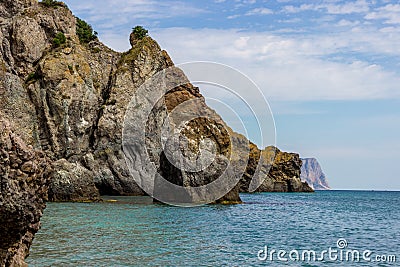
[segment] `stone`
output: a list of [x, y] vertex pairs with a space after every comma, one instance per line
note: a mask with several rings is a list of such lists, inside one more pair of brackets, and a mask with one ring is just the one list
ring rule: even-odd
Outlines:
[[130, 35], [130, 43], [132, 47], [135, 47], [137, 44], [139, 40], [137, 39], [135, 34], [132, 32]]
[[36, 172], [36, 168], [35, 164], [31, 161], [27, 161], [29, 162], [25, 162], [21, 167], [21, 171], [27, 173], [34, 173]]
[[[48, 161], [40, 152], [34, 151], [25, 144], [18, 136], [14, 134], [10, 123], [0, 115], [0, 209], [0, 231], [1, 235], [0, 244], [0, 266], [27, 266], [24, 261], [25, 257], [29, 254], [29, 250], [34, 234], [40, 229], [40, 220], [43, 211], [46, 205], [48, 183], [50, 168]], [[23, 164], [39, 166], [34, 173], [25, 174], [21, 169], [14, 169], [10, 166], [9, 155], [15, 150], [34, 155], [31, 162]]]
[[94, 183], [93, 177], [93, 173], [82, 166], [78, 163], [71, 163], [64, 159], [52, 163], [52, 167], [53, 171], [51, 172], [48, 196], [50, 201], [57, 202], [72, 202], [70, 201], [78, 202], [99, 201], [100, 197], [99, 192]]
[[25, 61], [31, 63], [33, 63], [42, 57], [43, 53], [46, 48], [47, 44], [47, 38], [44, 30], [38, 23], [35, 19], [27, 17], [16, 17], [13, 22], [12, 29], [13, 29], [12, 40], [13, 45], [12, 50], [13, 55], [16, 61]]

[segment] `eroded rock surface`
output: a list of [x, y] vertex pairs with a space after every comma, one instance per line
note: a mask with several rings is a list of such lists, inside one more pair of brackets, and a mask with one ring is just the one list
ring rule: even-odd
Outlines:
[[29, 253], [29, 249], [35, 233], [39, 230], [40, 225], [40, 221], [47, 197], [48, 179], [50, 171], [50, 165], [44, 153], [35, 150], [30, 146], [26, 145], [12, 130], [9, 122], [0, 116], [0, 225], [0, 266], [25, 266], [24, 259]]

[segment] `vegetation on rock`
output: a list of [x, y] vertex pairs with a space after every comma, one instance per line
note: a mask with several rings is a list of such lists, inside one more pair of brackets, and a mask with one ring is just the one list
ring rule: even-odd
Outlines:
[[94, 32], [92, 26], [85, 21], [77, 17], [76, 18], [76, 25], [77, 27], [76, 32], [78, 36], [81, 43], [82, 44], [86, 44], [92, 41], [97, 39], [97, 35], [99, 34], [95, 31]]
[[42, 78], [37, 72], [33, 72], [29, 74], [25, 81], [26, 84], [29, 84], [36, 81], [41, 78]]
[[139, 26], [137, 26], [132, 29], [132, 33], [134, 34], [136, 38], [140, 40], [147, 36], [148, 32], [149, 31], [144, 28], [145, 27]]
[[64, 5], [62, 4], [64, 3], [54, 0], [42, 0], [41, 3], [47, 7], [51, 7], [55, 8], [56, 7]]
[[53, 40], [53, 45], [57, 47], [58, 47], [66, 43], [66, 38], [64, 34], [65, 33], [59, 32], [59, 34], [58, 32]]

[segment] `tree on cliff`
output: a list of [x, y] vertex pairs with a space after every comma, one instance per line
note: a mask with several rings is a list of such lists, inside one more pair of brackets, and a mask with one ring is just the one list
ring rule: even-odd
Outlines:
[[148, 33], [148, 29], [147, 31], [144, 27], [140, 26], [137, 26], [132, 29], [132, 33], [134, 34], [136, 38], [140, 40], [144, 38]]
[[99, 34], [95, 31], [94, 32], [92, 26], [85, 21], [77, 17], [76, 18], [76, 23], [77, 29], [76, 27], [77, 34], [81, 43], [84, 44], [86, 44], [92, 41], [97, 39], [97, 35]]
[[55, 0], [44, 0], [40, 2], [47, 7], [51, 7], [55, 8], [59, 6], [61, 6], [64, 4], [60, 2]]

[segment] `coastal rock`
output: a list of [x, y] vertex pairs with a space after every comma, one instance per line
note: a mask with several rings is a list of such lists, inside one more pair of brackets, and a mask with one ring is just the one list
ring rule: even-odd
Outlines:
[[[53, 7], [33, 3], [24, 5], [24, 9], [18, 11], [18, 16], [14, 18], [5, 17], [0, 37], [6, 45], [2, 47], [3, 77], [3, 86], [0, 91], [0, 97], [4, 105], [1, 109], [16, 127], [16, 131], [22, 133], [22, 138], [29, 144], [44, 151], [54, 162], [49, 194], [51, 201], [80, 201], [97, 199], [100, 194], [123, 195], [141, 195], [145, 194], [132, 177], [126, 165], [122, 144], [122, 132], [127, 106], [139, 87], [148, 79], [158, 72], [173, 66], [173, 62], [165, 51], [150, 37], [132, 40], [133, 47], [127, 53], [116, 53], [96, 40], [84, 45], [80, 43], [76, 33], [75, 18], [64, 4]], [[218, 147], [224, 148], [217, 152], [226, 155], [229, 144], [227, 137], [221, 132], [209, 131], [210, 126], [225, 127], [222, 120], [215, 112], [208, 108], [198, 89], [189, 83], [176, 89], [165, 97], [166, 104], [170, 109], [189, 99], [199, 99], [198, 105], [187, 106], [189, 112], [215, 115], [217, 121], [195, 121], [186, 130], [186, 134], [192, 144], [201, 143], [201, 134], [212, 136]], [[168, 173], [168, 163], [162, 159], [159, 126], [167, 119], [168, 111], [162, 108], [153, 111], [155, 124], [148, 129], [153, 137], [147, 139], [147, 146], [154, 152], [152, 160], [165, 177], [175, 177], [175, 173]], [[213, 169], [200, 173], [185, 173], [178, 177], [185, 176], [188, 184], [199, 185], [213, 181], [224, 168], [225, 164], [222, 159], [217, 159]], [[52, 40], [57, 32], [62, 32], [67, 38], [67, 43], [60, 47], [53, 47]], [[227, 199], [221, 198], [222, 202], [228, 201], [241, 202], [237, 188], [228, 194]], [[6, 11], [17, 12], [11, 8], [12, 2], [1, 3]], [[137, 169], [140, 170], [140, 163], [148, 155], [139, 155]], [[142, 171], [137, 173], [141, 178], [152, 180]], [[195, 152], [196, 148], [192, 147], [190, 152]], [[137, 114], [143, 111], [139, 107]], [[201, 124], [210, 124], [209, 128]]]
[[[241, 158], [236, 155], [233, 147], [234, 137], [231, 130], [217, 113], [206, 105], [205, 101], [198, 88], [188, 83], [172, 90], [166, 95], [165, 100], [167, 111], [174, 114], [169, 118], [172, 125], [177, 125], [181, 121], [185, 121], [184, 117], [194, 117], [194, 119], [187, 123], [180, 133], [185, 141], [179, 145], [185, 158], [194, 163], [189, 169], [177, 169], [171, 164], [165, 154], [162, 155], [160, 174], [171, 182], [183, 186], [198, 187], [210, 184], [219, 178], [219, 191], [223, 192], [225, 188], [234, 188], [218, 198], [215, 203], [241, 203], [238, 184], [247, 162], [241, 161]], [[219, 192], [211, 192], [206, 190], [202, 192], [199, 190], [190, 196], [193, 199], [199, 199], [216, 198]], [[247, 150], [235, 149], [243, 153]], [[215, 155], [214, 159], [210, 161], [211, 155]], [[174, 152], [176, 145], [170, 149]], [[179, 105], [185, 103], [183, 108]], [[202, 166], [209, 166], [203, 169]], [[168, 152], [168, 147], [164, 151]]]
[[87, 201], [96, 201], [100, 200], [100, 195], [98, 190], [95, 185], [93, 178], [93, 173], [77, 163], [71, 163], [64, 159], [52, 163], [53, 170], [51, 174], [48, 195], [49, 201], [57, 202], [80, 201], [84, 202]]
[[[208, 107], [198, 88], [190, 84], [182, 71], [175, 67], [169, 55], [151, 38], [132, 39], [132, 48], [124, 53], [115, 52], [96, 40], [82, 44], [76, 33], [76, 19], [66, 5], [47, 6], [34, 0], [2, 0], [0, 4], [1, 25], [0, 36], [0, 114], [10, 122], [2, 122], [1, 157], [1, 228], [4, 238], [0, 253], [2, 264], [21, 266], [38, 227], [47, 192], [51, 201], [97, 201], [101, 195], [146, 195], [134, 180], [153, 181], [154, 193], [169, 191], [158, 184], [155, 175], [160, 174], [173, 184], [198, 187], [211, 183], [224, 173], [227, 179], [222, 182], [219, 189], [229, 189], [215, 202], [224, 204], [241, 203], [239, 191], [247, 192], [253, 175], [259, 179], [266, 178], [258, 190], [286, 192], [310, 191], [307, 185], [299, 180], [301, 163], [297, 155], [278, 151], [277, 158], [273, 157], [276, 148], [259, 149], [243, 136], [235, 133], [229, 128], [217, 113]], [[132, 170], [126, 165], [122, 136], [128, 103], [159, 94], [164, 95], [154, 106], [133, 106], [130, 124], [144, 126], [146, 151], [133, 151]], [[182, 135], [182, 141], [178, 147], [183, 156], [197, 163], [196, 167], [209, 166], [195, 171], [178, 169], [169, 159], [169, 155], [162, 142], [162, 127], [168, 120], [170, 133]], [[163, 87], [152, 87], [143, 92], [139, 90], [142, 84], [155, 74], [168, 68], [173, 68], [172, 78], [178, 77], [186, 81], [167, 93]], [[185, 196], [188, 203], [203, 199], [209, 192], [199, 191]], [[55, 45], [54, 40], [57, 33], [63, 33], [66, 38], [65, 44]], [[182, 128], [178, 127], [182, 116], [197, 115]], [[156, 166], [155, 172], [150, 172], [143, 163], [149, 160]], [[190, 103], [178, 112], [173, 112], [185, 102]], [[176, 201], [176, 196], [171, 196], [171, 202]], [[144, 113], [148, 109], [152, 110], [150, 115]], [[170, 113], [179, 114], [169, 118]]]
[[[298, 154], [283, 152], [272, 146], [260, 151], [253, 145], [250, 155], [249, 163], [247, 171], [248, 174], [241, 181], [241, 192], [249, 192], [250, 178], [255, 179], [256, 184], [260, 185], [255, 192], [313, 192], [314, 190], [305, 182], [301, 181], [300, 177], [302, 162]], [[254, 169], [256, 165], [260, 162], [257, 169]]]
[[[45, 152], [59, 170], [52, 173], [55, 182], [50, 184], [51, 201], [81, 201], [87, 199], [97, 199], [99, 194], [124, 195], [145, 195], [132, 177], [125, 160], [122, 144], [122, 132], [127, 107], [132, 97], [147, 98], [136, 94], [138, 89], [147, 79], [160, 71], [173, 66], [173, 62], [165, 51], [150, 37], [139, 39], [131, 35], [132, 48], [127, 53], [117, 53], [95, 40], [82, 46], [76, 33], [76, 19], [63, 3], [53, 7], [27, 0], [11, 1], [1, 1], [0, 9], [4, 13], [0, 40], [3, 44], [0, 49], [2, 85], [0, 89], [1, 110], [12, 123], [25, 142]], [[302, 191], [297, 182], [299, 165], [294, 156], [284, 160], [279, 156], [269, 174], [269, 164], [261, 156], [267, 152], [262, 152], [245, 138], [233, 132], [214, 111], [208, 107], [198, 89], [188, 82], [165, 94], [165, 106], [161, 104], [153, 108], [153, 123], [147, 125], [148, 137], [146, 143], [152, 153], [151, 158], [159, 173], [178, 184], [184, 182], [188, 185], [197, 186], [213, 181], [227, 168], [226, 159], [233, 161], [232, 177], [241, 172], [243, 166], [248, 165], [241, 183], [225, 196], [231, 202], [240, 202], [239, 189], [245, 193], [252, 175], [269, 178], [260, 190], [285, 191]], [[212, 119], [195, 119], [182, 131], [190, 146], [182, 150], [183, 154], [194, 159], [200, 151], [199, 146], [206, 138], [214, 143], [217, 149], [206, 153], [217, 153], [212, 168], [201, 172], [176, 172], [162, 153], [160, 128], [171, 111], [189, 100], [196, 100], [186, 107], [185, 113], [199, 114]], [[141, 164], [147, 155], [137, 155], [136, 174], [140, 179], [149, 179], [150, 174], [141, 169]], [[66, 43], [60, 47], [53, 46], [53, 38], [60, 31], [67, 37]], [[146, 107], [138, 107], [134, 112], [139, 118]], [[148, 94], [162, 93], [162, 88], [154, 88]], [[180, 70], [176, 69], [175, 75], [188, 79]], [[230, 152], [231, 138], [238, 149]], [[256, 170], [261, 157], [261, 167]], [[223, 196], [220, 201], [225, 201]]]
[[50, 169], [49, 163], [45, 155], [41, 152], [35, 151], [24, 143], [12, 130], [9, 122], [0, 117], [0, 215], [0, 231], [1, 235], [0, 242], [0, 266], [27, 266], [24, 261], [25, 257], [29, 254], [29, 249], [35, 233], [40, 229], [40, 221], [47, 197], [48, 180]]
[[318, 161], [314, 158], [304, 158], [306, 159], [302, 159], [303, 164], [301, 170], [301, 180], [306, 182], [312, 187], [316, 190], [329, 190], [331, 189], [329, 185], [328, 181]]

